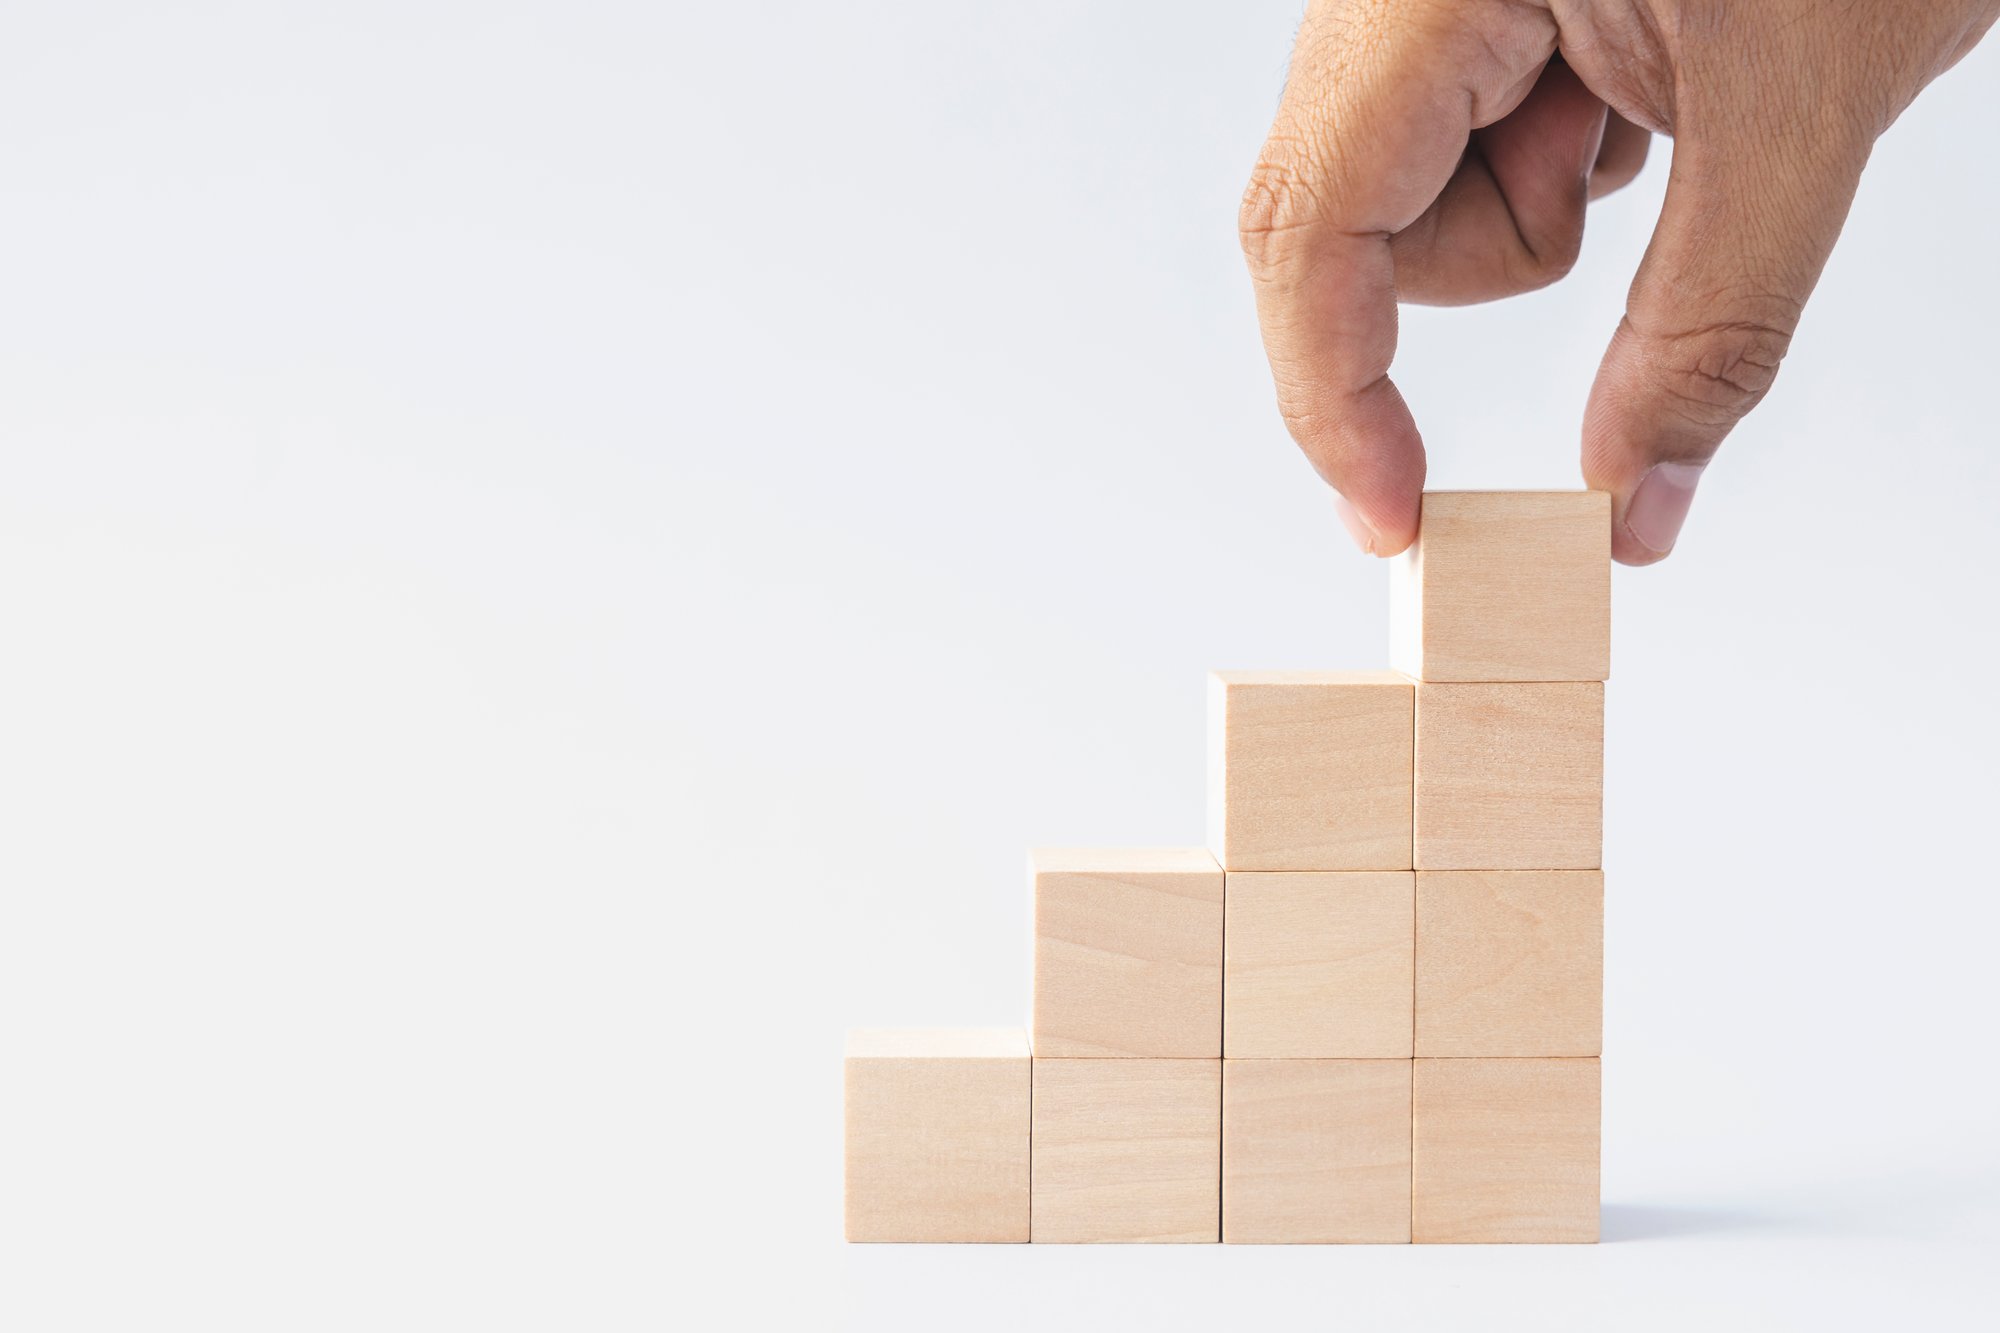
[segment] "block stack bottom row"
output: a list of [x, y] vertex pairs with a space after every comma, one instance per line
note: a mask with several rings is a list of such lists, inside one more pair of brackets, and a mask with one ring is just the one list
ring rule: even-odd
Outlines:
[[1210, 680], [1209, 845], [1205, 849], [1044, 849], [1033, 854], [1034, 969], [1031, 1030], [860, 1031], [849, 1034], [846, 1062], [846, 1237], [851, 1241], [1372, 1243], [1596, 1241], [1598, 1232], [1603, 883], [1601, 861], [1603, 688], [1609, 652], [1610, 501], [1603, 493], [1429, 492], [1419, 541], [1393, 568], [1394, 672], [1218, 672]]

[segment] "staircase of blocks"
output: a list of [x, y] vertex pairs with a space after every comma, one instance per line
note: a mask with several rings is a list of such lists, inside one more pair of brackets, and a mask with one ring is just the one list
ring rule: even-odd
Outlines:
[[1208, 843], [1202, 848], [1036, 850], [1030, 859], [1035, 928], [1030, 1030], [874, 1030], [849, 1033], [845, 1061], [845, 1229], [850, 1242], [1593, 1243], [1598, 1237], [1603, 883], [1601, 869], [1603, 684], [1609, 672], [1609, 496], [1595, 492], [1434, 492], [1424, 495], [1419, 542], [1392, 565], [1392, 672], [1230, 671], [1210, 677]]

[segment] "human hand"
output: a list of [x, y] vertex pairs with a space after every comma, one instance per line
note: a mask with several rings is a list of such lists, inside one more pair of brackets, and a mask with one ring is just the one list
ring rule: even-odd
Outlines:
[[1999, 0], [1312, 0], [1297, 39], [1284, 100], [1242, 203], [1241, 232], [1282, 414], [1319, 474], [1339, 492], [1342, 517], [1365, 551], [1393, 556], [1414, 540], [1426, 465], [1420, 435], [1388, 372], [1396, 343], [1397, 300], [1446, 306], [1538, 289], [1566, 274], [1578, 254], [1587, 203], [1637, 176], [1652, 132], [1675, 139], [1665, 205], [1588, 400], [1581, 434], [1584, 479], [1613, 496], [1613, 555], [1625, 564], [1651, 564], [1671, 551], [1703, 468], [1734, 424], [1766, 394], [1842, 224], [1874, 142], [1926, 85], [1971, 50], [2000, 13]]

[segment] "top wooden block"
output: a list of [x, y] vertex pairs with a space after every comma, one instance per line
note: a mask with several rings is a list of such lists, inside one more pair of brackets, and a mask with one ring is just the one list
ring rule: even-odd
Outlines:
[[1610, 496], [1602, 491], [1570, 492], [1428, 492], [1423, 496], [1419, 539], [1392, 566], [1392, 659], [1397, 670], [1424, 682], [1537, 682], [1602, 681], [1608, 677], [1610, 632]]

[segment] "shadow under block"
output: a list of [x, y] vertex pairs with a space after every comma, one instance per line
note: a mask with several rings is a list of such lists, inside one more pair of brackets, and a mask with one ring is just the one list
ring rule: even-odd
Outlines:
[[1415, 693], [1411, 682], [1391, 672], [1212, 672], [1209, 685], [1209, 845], [1224, 868], [1231, 871], [1396, 870], [1411, 868], [1412, 719]]
[[1610, 636], [1610, 496], [1603, 492], [1429, 492], [1423, 496], [1419, 540], [1392, 564], [1392, 664], [1406, 675], [1425, 681], [1490, 682], [1603, 681], [1608, 677]]
[[1598, 869], [1601, 857], [1604, 687], [1600, 682], [1514, 684], [1422, 684], [1416, 687], [1414, 859], [1417, 870], [1472, 869]]
[[1222, 1237], [1226, 1243], [1407, 1243], [1411, 1237], [1411, 1110], [1412, 1060], [1248, 1060], [1226, 1059], [1223, 1064], [1223, 1160]]
[[1232, 873], [1227, 876], [1222, 1054], [1230, 1058], [1332, 1059], [1409, 1058], [1412, 1054], [1416, 876], [1409, 871]]
[[868, 1030], [849, 1033], [845, 1061], [845, 1234], [848, 1241], [927, 1242], [1026, 1242], [1030, 1233], [1030, 1121], [1031, 1065], [1026, 1036], [1020, 1029], [976, 1030]]
[[1038, 1243], [1215, 1242], [1219, 1240], [1221, 1097], [1221, 1060], [1195, 1060], [1035, 1058], [1033, 1066], [1032, 1239]]
[[1213, 1059], [1221, 1055], [1224, 874], [1206, 849], [1038, 849], [1031, 857], [1035, 919], [1032, 1042], [1037, 1057], [1145, 1057]]
[[1416, 1059], [1413, 1067], [1413, 1238], [1417, 1243], [1596, 1242], [1599, 1223], [1600, 1064], [1597, 1059]]
[[1415, 1053], [1427, 1057], [1589, 1057], [1601, 1054], [1602, 1012], [1603, 878], [1601, 871], [1425, 871], [1416, 876], [1416, 962]]

